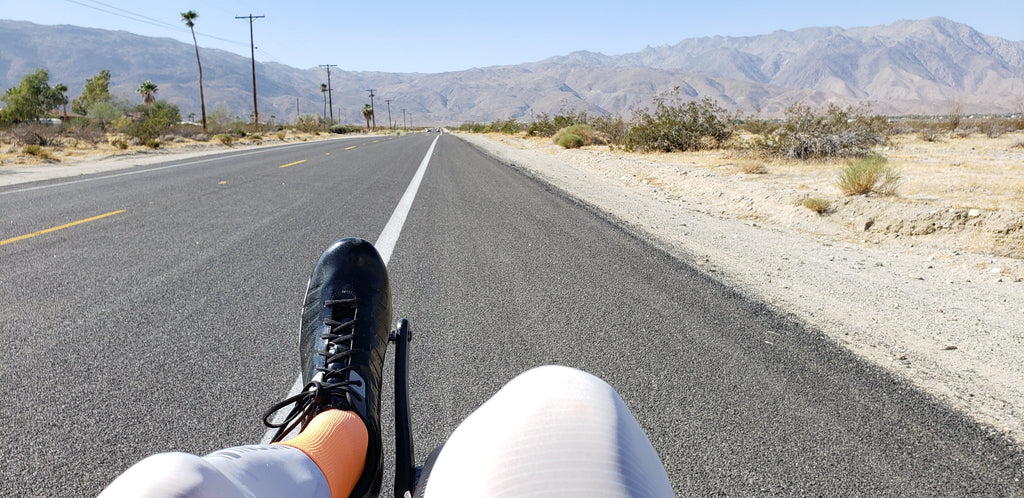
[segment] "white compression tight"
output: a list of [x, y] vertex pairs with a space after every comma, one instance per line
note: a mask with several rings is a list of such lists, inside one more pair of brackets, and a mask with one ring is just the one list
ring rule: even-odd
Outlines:
[[523, 373], [510, 382], [459, 425], [441, 450], [419, 492], [427, 497], [478, 496], [674, 496], [664, 467], [646, 435], [617, 392], [600, 378], [579, 370], [561, 366], [544, 366]]

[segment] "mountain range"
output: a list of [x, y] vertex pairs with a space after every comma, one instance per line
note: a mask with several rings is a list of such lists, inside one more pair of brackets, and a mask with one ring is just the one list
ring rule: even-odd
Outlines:
[[[917, 20], [901, 20], [889, 25], [853, 28], [815, 27], [748, 37], [701, 37], [616, 56], [582, 51], [534, 62], [434, 74], [414, 73], [357, 72], [336, 68], [330, 73], [335, 117], [342, 122], [363, 123], [360, 110], [370, 99], [365, 89], [374, 88], [377, 125], [387, 123], [385, 99], [391, 100], [392, 119], [400, 124], [403, 120], [423, 126], [512, 118], [526, 120], [541, 112], [552, 114], [568, 109], [629, 117], [634, 110], [650, 105], [654, 97], [677, 88], [683, 98], [711, 98], [727, 109], [776, 117], [792, 104], [800, 101], [811, 106], [869, 104], [873, 112], [891, 115], [948, 113], [953, 107], [969, 113], [1007, 113], [1024, 111], [1024, 43], [985, 35], [968, 26], [940, 17]], [[65, 83], [72, 99], [80, 93], [86, 79], [107, 68], [112, 72], [111, 93], [132, 102], [142, 101], [135, 89], [146, 79], [159, 85], [158, 97], [180, 105], [183, 115], [199, 112], [198, 82], [193, 45], [166, 38], [147, 37], [127, 32], [0, 20], [0, 89], [16, 86], [24, 75], [38, 68], [49, 69], [51, 84]], [[257, 63], [256, 72], [261, 121], [293, 122], [299, 114], [322, 114], [325, 106], [319, 84], [327, 82], [322, 68], [300, 69], [277, 63]], [[246, 119], [252, 110], [251, 59], [230, 52], [200, 47], [208, 112], [219, 110]]]

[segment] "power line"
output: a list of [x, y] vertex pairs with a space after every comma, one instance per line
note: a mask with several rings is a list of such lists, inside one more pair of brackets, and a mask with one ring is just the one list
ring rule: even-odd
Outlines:
[[[67, 2], [125, 19], [150, 25], [164, 28], [183, 33], [190, 33], [179, 25], [169, 23], [140, 14], [95, 0], [64, 0]], [[208, 38], [244, 46], [244, 43], [237, 41], [196, 32], [196, 36]], [[113, 10], [113, 11], [92, 5], [82, 2], [90, 2]]]

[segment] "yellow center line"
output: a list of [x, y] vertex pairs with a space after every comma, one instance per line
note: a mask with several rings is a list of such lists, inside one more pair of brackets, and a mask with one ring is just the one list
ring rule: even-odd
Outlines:
[[0, 241], [0, 245], [4, 245], [10, 243], [26, 239], [51, 232], [59, 230], [81, 224], [101, 219], [107, 217], [126, 212], [127, 211], [123, 209], [76, 221], [59, 226], [46, 229], [25, 235], [20, 236]]
[[280, 168], [284, 168], [306, 162], [306, 160], [300, 160], [295, 162], [294, 162], [280, 166]]
[[350, 150], [355, 148], [358, 146], [351, 146], [349, 147], [348, 147], [344, 150]]

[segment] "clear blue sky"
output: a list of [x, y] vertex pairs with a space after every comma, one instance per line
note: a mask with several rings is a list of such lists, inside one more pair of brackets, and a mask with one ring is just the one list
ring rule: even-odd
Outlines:
[[474, 2], [436, 0], [379, 2], [224, 0], [162, 0], [150, 3], [118, 0], [1, 0], [0, 17], [44, 24], [67, 24], [133, 32], [150, 36], [168, 37], [191, 43], [191, 37], [179, 14], [191, 8], [200, 14], [196, 26], [200, 47], [219, 48], [249, 56], [249, 22], [233, 18], [242, 15], [266, 15], [254, 23], [257, 60], [278, 62], [302, 68], [334, 63], [344, 70], [432, 73], [535, 61], [577, 50], [588, 50], [613, 55], [637, 51], [647, 46], [674, 44], [685, 38], [705, 36], [748, 36], [815, 26], [855, 27], [888, 24], [900, 19], [921, 19], [939, 15], [971, 26], [983, 33], [1018, 41], [1024, 40], [1024, 1], [1018, 0], [888, 0], [779, 0], [766, 2], [732, 0], [672, 1], [617, 1], [592, 0], [588, 2], [519, 0]]

